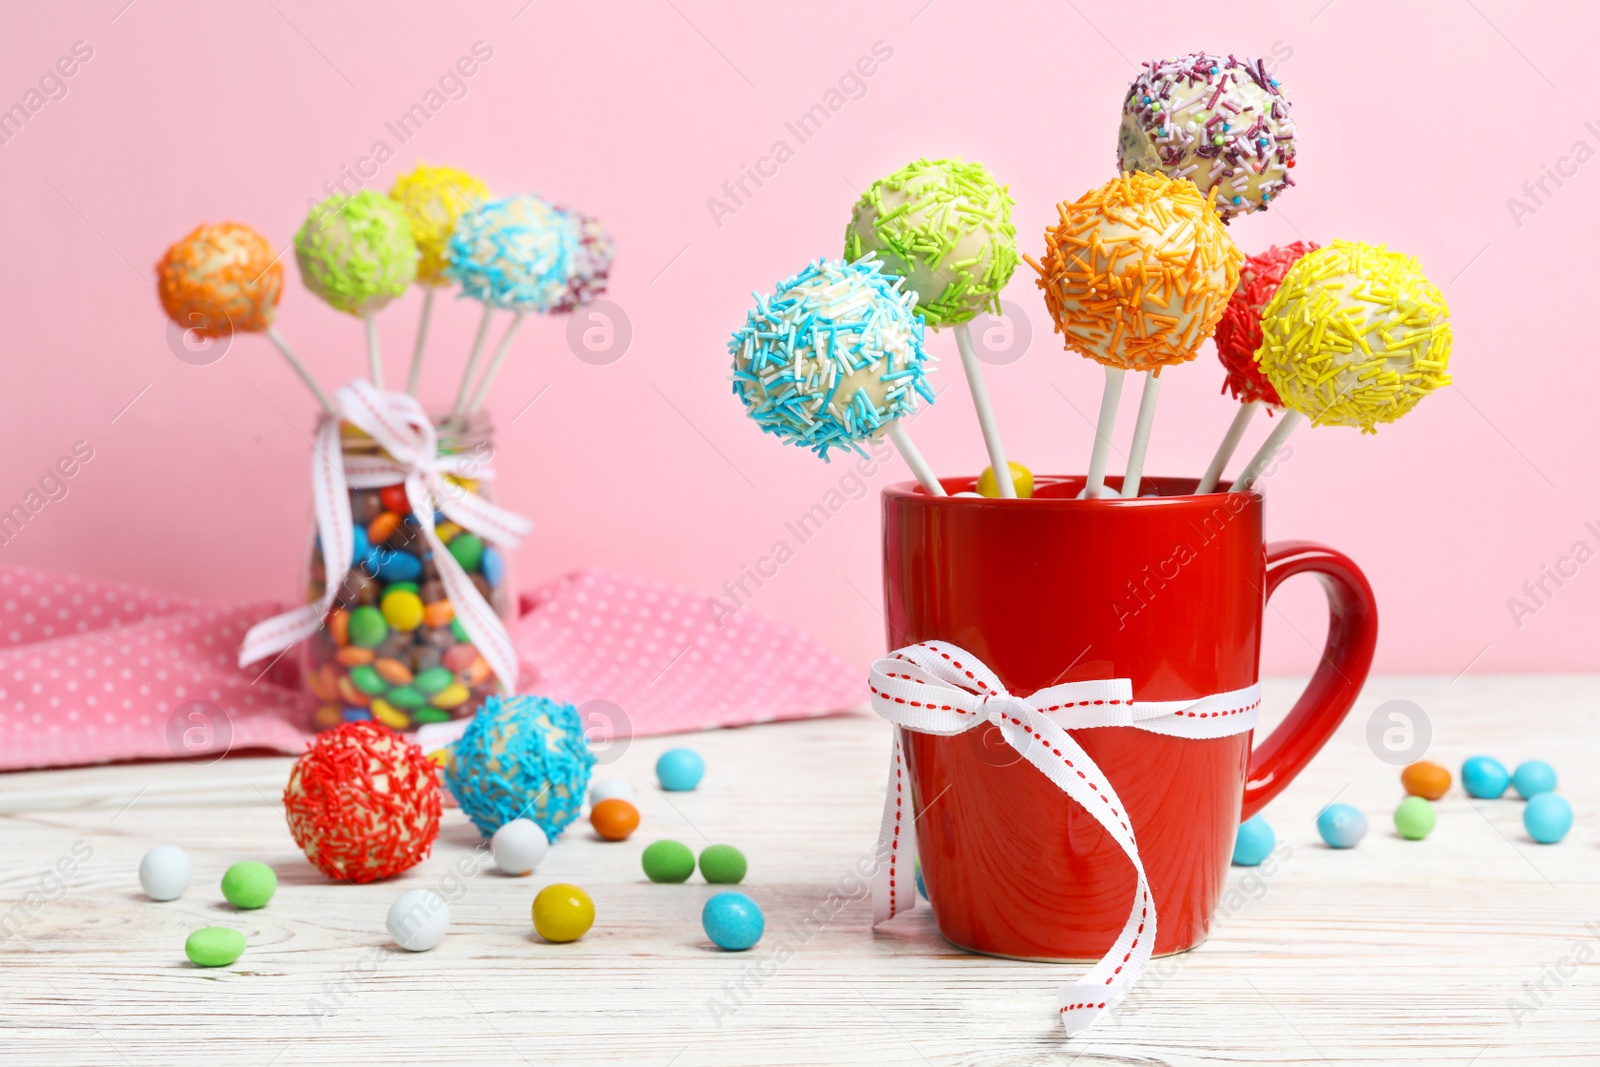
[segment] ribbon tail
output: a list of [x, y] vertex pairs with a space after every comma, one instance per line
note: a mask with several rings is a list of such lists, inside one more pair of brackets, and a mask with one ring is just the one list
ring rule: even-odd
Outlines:
[[901, 728], [895, 726], [884, 810], [875, 857], [876, 863], [872, 886], [874, 927], [914, 907], [917, 896], [914, 881], [916, 849], [909, 780], [905, 766]]

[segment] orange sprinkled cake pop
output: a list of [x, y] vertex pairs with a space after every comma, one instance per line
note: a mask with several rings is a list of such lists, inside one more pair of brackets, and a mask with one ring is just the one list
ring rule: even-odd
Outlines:
[[234, 222], [203, 224], [170, 247], [157, 266], [159, 297], [166, 314], [177, 324], [201, 336], [216, 338], [229, 336], [236, 331], [261, 332], [271, 325], [282, 290], [283, 272], [268, 241], [252, 228]]

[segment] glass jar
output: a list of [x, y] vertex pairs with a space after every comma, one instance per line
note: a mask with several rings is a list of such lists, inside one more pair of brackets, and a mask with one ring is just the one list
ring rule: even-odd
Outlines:
[[[355, 536], [353, 559], [320, 629], [303, 643], [302, 679], [320, 703], [313, 721], [319, 730], [370, 718], [399, 731], [472, 715], [487, 697], [504, 688], [459, 621], [402, 483], [381, 487], [348, 489]], [[439, 538], [501, 621], [510, 619], [514, 605], [504, 552], [434, 511], [434, 523]], [[439, 455], [467, 456], [462, 473], [444, 476], [451, 489], [493, 500], [488, 484], [471, 475], [493, 459], [493, 439], [487, 416], [477, 412], [464, 418], [434, 418]], [[343, 456], [387, 457], [367, 433], [345, 422], [340, 428]], [[320, 539], [313, 536], [306, 594], [313, 604], [323, 596], [329, 579]]]

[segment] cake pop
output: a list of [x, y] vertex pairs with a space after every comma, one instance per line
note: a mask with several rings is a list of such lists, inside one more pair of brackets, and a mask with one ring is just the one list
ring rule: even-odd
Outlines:
[[1338, 241], [1306, 254], [1290, 269], [1262, 314], [1262, 342], [1255, 356], [1262, 371], [1289, 410], [1232, 488], [1237, 492], [1250, 487], [1286, 437], [1306, 417], [1315, 425], [1345, 425], [1369, 432], [1408, 413], [1426, 395], [1450, 382], [1447, 369], [1452, 340], [1448, 309], [1441, 292], [1426, 278], [1417, 259], [1360, 242]]
[[1283, 247], [1271, 246], [1267, 251], [1246, 257], [1240, 269], [1240, 282], [1217, 325], [1213, 341], [1226, 373], [1223, 389], [1242, 404], [1195, 492], [1208, 493], [1215, 489], [1222, 473], [1258, 408], [1282, 408], [1282, 402], [1270, 382], [1263, 376], [1254, 358], [1261, 341], [1261, 314], [1291, 266], [1306, 253], [1320, 247], [1312, 242], [1296, 242]]
[[228, 221], [220, 224], [203, 224], [170, 247], [157, 265], [159, 299], [166, 314], [177, 326], [206, 338], [224, 338], [238, 332], [259, 332], [266, 335], [328, 413], [333, 413], [331, 402], [273, 325], [282, 287], [282, 267], [267, 240], [253, 228]]
[[374, 313], [402, 294], [417, 276], [418, 249], [405, 214], [393, 200], [370, 190], [362, 190], [351, 196], [336, 193], [313, 207], [295, 238], [296, 258], [306, 287], [336, 309], [365, 319], [370, 375], [374, 386], [383, 389], [383, 376]]
[[1045, 230], [1046, 252], [1041, 262], [1026, 257], [1038, 273], [1048, 310], [1067, 348], [1093, 359], [1106, 367], [1106, 381], [1084, 494], [1101, 495], [1124, 371], [1131, 369], [1149, 373], [1121, 495], [1136, 496], [1162, 367], [1193, 359], [1200, 344], [1211, 334], [1237, 284], [1241, 255], [1209, 204], [1192, 183], [1158, 174], [1126, 173], [1075, 201], [1058, 204], [1059, 225]]
[[887, 433], [929, 494], [945, 493], [897, 421], [916, 410], [918, 394], [932, 403], [933, 395], [925, 380], [925, 364], [933, 361], [923, 350], [924, 319], [915, 312], [915, 294], [902, 290], [900, 279], [885, 275], [875, 257], [869, 254], [854, 262], [818, 260], [778, 286], [770, 296], [755, 295], [756, 304], [728, 344], [733, 360], [732, 390], [761, 429], [828, 459], [830, 450], [846, 447], [864, 455], [859, 443]]
[[1161, 172], [1170, 177], [1191, 180], [1205, 196], [1216, 190], [1215, 208], [1224, 219], [1267, 208], [1293, 181], [1287, 173], [1295, 164], [1295, 127], [1278, 81], [1268, 75], [1262, 60], [1216, 56], [1201, 52], [1167, 60], [1149, 62], [1131, 85], [1124, 100], [1118, 142], [1118, 166], [1121, 171]]
[[490, 194], [486, 185], [474, 176], [458, 169], [420, 164], [411, 171], [397, 178], [387, 195], [399, 205], [409, 221], [418, 248], [417, 281], [423, 288], [423, 303], [406, 390], [410, 395], [416, 393], [435, 291], [451, 282], [447, 272], [446, 247], [461, 216], [489, 199]]
[[959, 351], [1001, 497], [1017, 496], [967, 323], [981, 311], [999, 311], [998, 294], [1009, 281], [1018, 262], [1009, 193], [979, 163], [919, 159], [871, 185], [857, 203], [845, 236], [845, 259], [853, 262], [869, 251], [876, 254], [889, 274], [903, 277], [906, 287], [917, 295], [917, 309], [932, 327], [953, 326]]
[[573, 264], [575, 239], [567, 216], [538, 196], [529, 194], [490, 201], [460, 220], [446, 250], [450, 275], [462, 284], [463, 296], [482, 301], [485, 310], [465, 369], [455, 407], [456, 416], [464, 414], [492, 312], [497, 308], [511, 310], [514, 314], [498, 346], [496, 361], [504, 355], [525, 313], [549, 311], [567, 292]]
[[574, 706], [540, 696], [525, 695], [509, 697], [490, 696], [455, 745], [445, 769], [446, 783], [463, 810], [486, 838], [514, 819], [531, 818], [552, 842], [577, 817], [596, 758], [585, 740], [582, 721]]

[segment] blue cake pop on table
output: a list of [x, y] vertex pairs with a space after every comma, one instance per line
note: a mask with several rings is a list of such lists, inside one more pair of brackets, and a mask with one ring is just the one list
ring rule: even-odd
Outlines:
[[578, 815], [596, 759], [585, 740], [581, 718], [575, 706], [535, 695], [489, 696], [455, 745], [445, 771], [445, 783], [479, 831], [487, 837], [514, 818], [525, 817], [535, 822], [552, 842]]
[[494, 307], [523, 312], [545, 312], [558, 304], [568, 292], [577, 242], [571, 218], [538, 196], [529, 194], [490, 201], [460, 217], [447, 248], [448, 273], [462, 285], [462, 295]]

